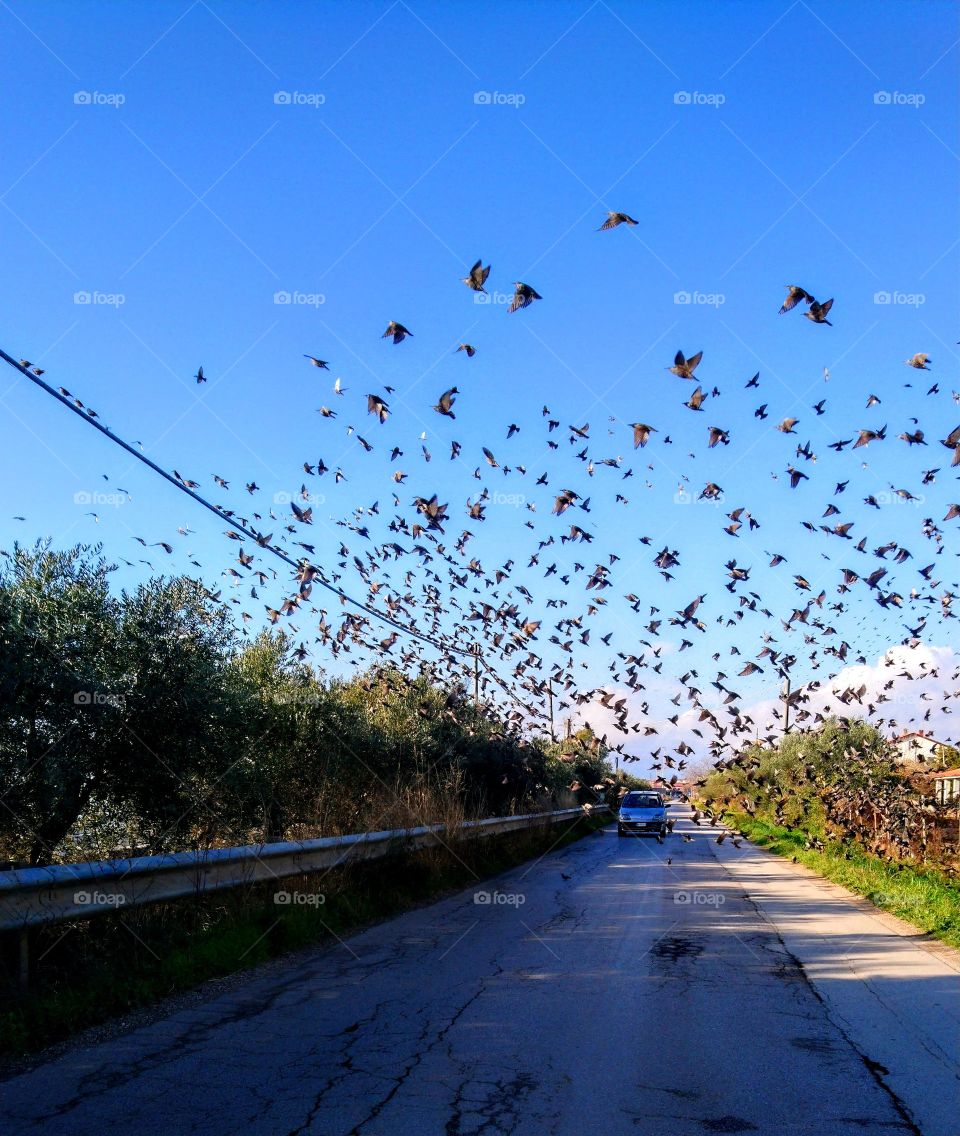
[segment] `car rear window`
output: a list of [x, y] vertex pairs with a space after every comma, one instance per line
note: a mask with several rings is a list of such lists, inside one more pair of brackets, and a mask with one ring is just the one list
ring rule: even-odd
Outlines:
[[628, 793], [623, 799], [621, 803], [621, 807], [632, 808], [647, 808], [660, 807], [662, 803], [659, 797], [652, 794]]

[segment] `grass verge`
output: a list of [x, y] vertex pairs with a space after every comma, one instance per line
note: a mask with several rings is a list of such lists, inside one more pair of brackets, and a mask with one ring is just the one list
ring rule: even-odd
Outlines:
[[906, 864], [890, 865], [850, 842], [827, 842], [822, 850], [806, 848], [806, 833], [781, 827], [738, 813], [730, 813], [726, 819], [758, 846], [803, 864], [828, 879], [870, 900], [875, 906], [908, 922], [954, 948], [960, 949], [960, 886], [939, 870]]
[[[205, 981], [242, 971], [288, 952], [344, 936], [564, 846], [610, 823], [608, 818], [581, 818], [570, 824], [463, 842], [454, 853], [438, 848], [318, 874], [234, 889], [199, 898], [156, 904], [90, 920], [37, 929], [31, 935], [32, 989], [0, 1011], [0, 1058], [17, 1058], [61, 1041], [82, 1030], [191, 989]], [[276, 904], [277, 891], [322, 897], [321, 901], [297, 906]], [[8, 944], [8, 963], [15, 944]]]

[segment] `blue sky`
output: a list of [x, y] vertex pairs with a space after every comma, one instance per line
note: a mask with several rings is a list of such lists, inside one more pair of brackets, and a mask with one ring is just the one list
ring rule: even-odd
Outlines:
[[[712, 626], [683, 656], [710, 678], [712, 652], [754, 654], [778, 622], [714, 623], [735, 609], [722, 564], [734, 556], [777, 619], [805, 601], [792, 580], [800, 572], [835, 602], [838, 567], [880, 563], [800, 524], [818, 523], [837, 481], [852, 481], [839, 504], [871, 546], [896, 539], [915, 554], [896, 584], [905, 596], [932, 552], [919, 527], [960, 496], [939, 438], [957, 423], [957, 15], [950, 3], [898, 4], [413, 4], [21, 3], [0, 4], [8, 127], [0, 167], [0, 225], [6, 264], [1, 347], [38, 364], [165, 468], [177, 468], [230, 508], [254, 507], [242, 484], [255, 479], [263, 510], [307, 484], [314, 495], [316, 560], [334, 570], [341, 538], [354, 553], [364, 542], [334, 523], [379, 500], [384, 523], [418, 494], [452, 501], [448, 546], [466, 526], [477, 531], [467, 550], [490, 571], [512, 555], [548, 633], [556, 587], [526, 563], [537, 542], [580, 523], [595, 541], [544, 551], [561, 565], [620, 556], [610, 605], [574, 663], [586, 688], [612, 682], [601, 633], [628, 652], [646, 635], [621, 596], [640, 593], [667, 616], [705, 591]], [[7, 367], [0, 377], [0, 547], [49, 535], [59, 545], [102, 540], [125, 585], [151, 573], [133, 536], [174, 541], [174, 557], [150, 550], [157, 571], [197, 570], [215, 587], [237, 552], [219, 525]], [[863, 586], [832, 619], [870, 660], [905, 636], [902, 612], [881, 609]], [[835, 301], [830, 328], [777, 312], [788, 282]], [[677, 349], [705, 352], [696, 380], [721, 393], [696, 414], [681, 405], [695, 386], [666, 373]], [[623, 460], [587, 476], [566, 427], [590, 422], [589, 456]], [[566, 484], [591, 497], [591, 512], [551, 519], [552, 496]], [[887, 423], [888, 441], [835, 455], [827, 443]], [[493, 266], [484, 305], [458, 282], [478, 256]], [[467, 525], [463, 505], [485, 485], [498, 494], [483, 524]], [[808, 439], [818, 461], [798, 463], [812, 479], [790, 492], [783, 471]], [[545, 299], [511, 316], [500, 301], [522, 279]], [[709, 479], [724, 488], [723, 506], [674, 500], [686, 478], [694, 499]], [[674, 581], [663, 582], [650, 560], [664, 544], [682, 553]], [[762, 527], [731, 539], [724, 512], [745, 505]], [[365, 395], [396, 387], [386, 425], [367, 417]], [[862, 498], [906, 487], [923, 501], [871, 509]], [[453, 422], [430, 409], [444, 388], [460, 388]], [[931, 445], [910, 448], [895, 439], [918, 416]], [[301, 463], [321, 458], [347, 480], [306, 478]], [[597, 234], [607, 210], [625, 210], [640, 223]], [[746, 701], [771, 696], [770, 673], [740, 685]], [[634, 453], [629, 422], [658, 427], [651, 444]], [[396, 348], [379, 337], [392, 318], [415, 333]], [[526, 476], [483, 466], [482, 444]], [[957, 579], [949, 531], [938, 580]], [[561, 614], [580, 612], [585, 592], [577, 577]], [[901, 362], [921, 350], [935, 360], [929, 376]], [[729, 430], [732, 444], [706, 450], [709, 425]], [[399, 510], [390, 508], [396, 468], [407, 471]], [[950, 643], [930, 604], [932, 647]], [[786, 415], [801, 419], [794, 437], [772, 429]], [[331, 361], [330, 375], [308, 366], [305, 351]], [[934, 485], [921, 488], [921, 470], [944, 466]], [[547, 443], [545, 404], [562, 424]], [[478, 346], [473, 360], [453, 352], [461, 341]], [[767, 571], [770, 551], [788, 555], [788, 563]], [[453, 438], [463, 445], [462, 461], [447, 460]], [[548, 662], [553, 650], [542, 632], [536, 647]], [[364, 453], [348, 425], [376, 446]]]

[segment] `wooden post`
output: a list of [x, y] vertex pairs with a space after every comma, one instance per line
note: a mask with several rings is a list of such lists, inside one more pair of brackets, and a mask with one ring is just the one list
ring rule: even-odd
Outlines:
[[551, 742], [556, 743], [556, 738], [554, 724], [554, 713], [552, 683], [552, 677], [548, 677], [547, 687], [550, 733]]
[[479, 705], [479, 672], [480, 650], [479, 642], [474, 645], [474, 702]]

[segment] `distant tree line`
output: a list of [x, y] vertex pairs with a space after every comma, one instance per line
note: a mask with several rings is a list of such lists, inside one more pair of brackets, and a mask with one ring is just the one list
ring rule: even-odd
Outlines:
[[568, 805], [610, 791], [614, 783], [604, 748], [587, 732], [562, 745], [508, 731], [492, 710], [475, 705], [463, 688], [440, 688], [425, 674], [410, 678], [391, 666], [376, 666], [348, 680], [326, 676], [303, 661], [285, 634], [267, 630], [250, 639], [239, 634], [229, 609], [194, 579], [160, 577], [116, 595], [109, 585], [112, 571], [96, 546], [57, 551], [41, 542], [32, 548], [17, 546], [0, 559], [0, 860], [31, 863], [104, 857], [121, 848], [147, 852], [306, 837]]

